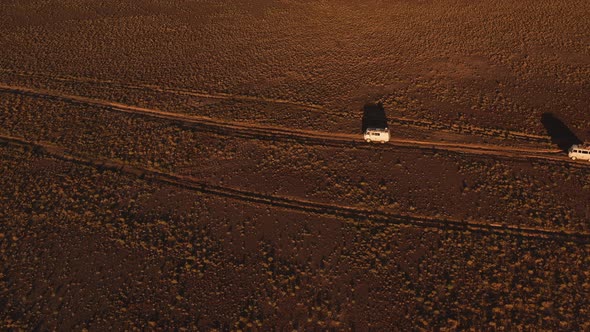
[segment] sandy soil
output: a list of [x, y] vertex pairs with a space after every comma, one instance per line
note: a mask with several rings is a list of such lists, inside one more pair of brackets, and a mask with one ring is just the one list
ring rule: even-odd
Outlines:
[[[0, 5], [0, 173], [0, 328], [19, 330], [468, 330], [590, 330], [590, 209], [590, 163], [569, 160], [563, 148], [589, 139], [590, 57], [590, 5], [584, 1], [362, 1], [122, 1], [85, 2], [80, 0], [36, 1], [9, 1]], [[367, 113], [381, 107], [393, 137], [387, 144], [368, 144], [361, 139]]]

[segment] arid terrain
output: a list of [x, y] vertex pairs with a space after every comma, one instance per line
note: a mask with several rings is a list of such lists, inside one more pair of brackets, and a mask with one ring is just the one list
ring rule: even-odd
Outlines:
[[[481, 0], [370, 1], [334, 0], [173, 0], [9, 0], [0, 2], [0, 330], [277, 330], [443, 331], [521, 330], [588, 331], [590, 326], [590, 162], [568, 159], [568, 146], [590, 140], [590, 2], [583, 0]], [[361, 132], [376, 113], [392, 132], [388, 144], [365, 143]]]

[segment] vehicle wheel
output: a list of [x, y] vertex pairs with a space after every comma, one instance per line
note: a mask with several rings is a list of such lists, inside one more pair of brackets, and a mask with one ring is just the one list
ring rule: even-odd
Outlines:
[[570, 158], [575, 161], [577, 158], [575, 157]]
[[372, 141], [370, 139], [366, 139], [366, 142], [369, 143]]

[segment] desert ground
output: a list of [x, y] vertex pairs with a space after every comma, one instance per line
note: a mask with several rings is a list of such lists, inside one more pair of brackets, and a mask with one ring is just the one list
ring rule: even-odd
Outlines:
[[[364, 1], [340, 0], [106, 0], [9, 0], [0, 2], [0, 330], [210, 330], [287, 331], [328, 330], [391, 331], [528, 330], [581, 331], [590, 329], [590, 162], [568, 159], [567, 147], [590, 140], [590, 2], [583, 0], [484, 0]], [[365, 143], [362, 132], [376, 117], [390, 128], [391, 140], [387, 144]]]

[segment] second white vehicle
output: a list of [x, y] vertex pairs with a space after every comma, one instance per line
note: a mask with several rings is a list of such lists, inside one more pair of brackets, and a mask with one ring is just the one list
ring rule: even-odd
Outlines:
[[364, 134], [364, 139], [368, 142], [376, 142], [385, 143], [389, 141], [390, 140], [390, 136], [389, 129], [387, 128], [367, 128]]
[[573, 160], [586, 160], [590, 161], [590, 145], [582, 144], [578, 145], [573, 145], [569, 148], [568, 152], [568, 156]]

